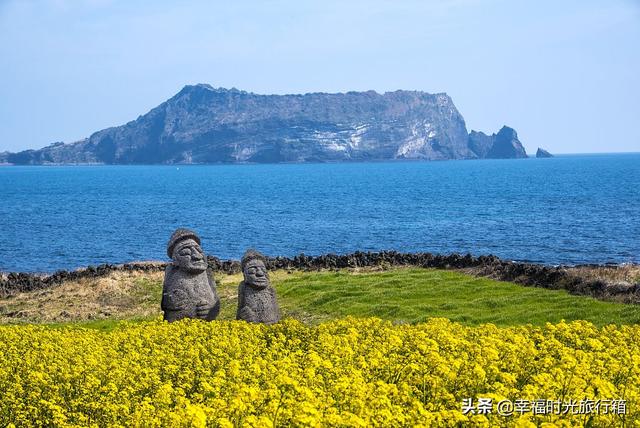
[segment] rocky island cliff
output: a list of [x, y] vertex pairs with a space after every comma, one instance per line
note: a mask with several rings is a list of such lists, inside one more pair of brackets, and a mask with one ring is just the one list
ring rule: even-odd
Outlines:
[[505, 126], [497, 133], [490, 135], [474, 131], [469, 134], [464, 120], [448, 95], [402, 90], [380, 94], [373, 91], [330, 94], [312, 93], [301, 95], [260, 95], [234, 89], [214, 88], [207, 84], [187, 85], [177, 94], [147, 113], [124, 125], [101, 130], [83, 140], [67, 144], [58, 142], [39, 150], [28, 150], [17, 153], [0, 152], [0, 164], [174, 164], [229, 163], [326, 162], [337, 161], [426, 160], [501, 158], [523, 158], [527, 156], [515, 130]]
[[554, 156], [551, 153], [544, 149], [540, 148], [538, 148], [536, 154], [536, 158], [550, 158]]

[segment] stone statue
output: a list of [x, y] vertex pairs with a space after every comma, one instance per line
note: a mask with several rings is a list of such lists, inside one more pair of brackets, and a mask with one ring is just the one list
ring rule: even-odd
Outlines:
[[200, 238], [191, 230], [180, 228], [172, 234], [167, 247], [167, 254], [172, 260], [165, 270], [161, 307], [164, 312], [164, 319], [170, 322], [185, 318], [198, 318], [210, 321], [215, 319], [219, 313], [220, 303], [216, 290], [215, 282], [208, 271], [206, 258], [200, 246]]
[[270, 324], [277, 323], [280, 319], [280, 312], [277, 300], [276, 292], [270, 282], [266, 266], [266, 260], [263, 255], [256, 251], [251, 249], [246, 252], [242, 258], [241, 263], [244, 279], [239, 285], [238, 294], [238, 307], [236, 319], [240, 319], [250, 322]]

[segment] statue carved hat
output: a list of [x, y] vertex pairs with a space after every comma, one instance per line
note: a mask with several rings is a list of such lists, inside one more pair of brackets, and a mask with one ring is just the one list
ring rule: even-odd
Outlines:
[[189, 229], [183, 228], [178, 228], [172, 235], [167, 245], [167, 254], [171, 259], [173, 254], [173, 250], [178, 243], [184, 240], [188, 239], [192, 239], [199, 245], [201, 245], [201, 241], [197, 234], [193, 231]]
[[248, 249], [244, 254], [241, 260], [241, 268], [244, 272], [244, 269], [247, 263], [252, 260], [258, 260], [262, 261], [265, 265], [266, 267], [267, 262], [266, 257], [256, 250], [252, 249]]

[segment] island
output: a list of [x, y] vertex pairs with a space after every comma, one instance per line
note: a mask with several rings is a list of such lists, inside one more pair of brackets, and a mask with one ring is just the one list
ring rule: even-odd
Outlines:
[[514, 129], [506, 126], [490, 135], [475, 131], [468, 133], [464, 119], [446, 93], [431, 94], [426, 92], [401, 90], [380, 94], [374, 91], [338, 93], [315, 93], [284, 95], [261, 95], [235, 89], [214, 88], [207, 84], [187, 85], [177, 94], [145, 114], [126, 124], [101, 130], [82, 140], [69, 143], [57, 142], [38, 150], [27, 150], [16, 153], [0, 152], [0, 164], [25, 165], [68, 164], [186, 164], [318, 162], [410, 160], [434, 160], [527, 158], [526, 152]]
[[540, 148], [538, 148], [536, 154], [536, 158], [549, 158], [553, 157], [553, 155], [544, 149]]

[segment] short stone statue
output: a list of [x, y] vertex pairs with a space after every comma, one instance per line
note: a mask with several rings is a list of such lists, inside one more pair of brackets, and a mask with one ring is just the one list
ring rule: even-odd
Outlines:
[[273, 324], [280, 320], [280, 312], [277, 300], [276, 292], [270, 282], [266, 266], [266, 260], [264, 256], [255, 250], [248, 250], [242, 258], [241, 263], [244, 279], [239, 285], [238, 294], [238, 306], [236, 319], [257, 323]]
[[164, 312], [164, 319], [170, 322], [185, 318], [198, 318], [206, 320], [214, 320], [219, 313], [220, 303], [216, 290], [215, 282], [208, 271], [206, 258], [200, 246], [201, 242], [199, 237], [192, 230], [180, 228], [172, 234], [167, 247], [167, 254], [172, 260], [165, 270], [161, 307]]

